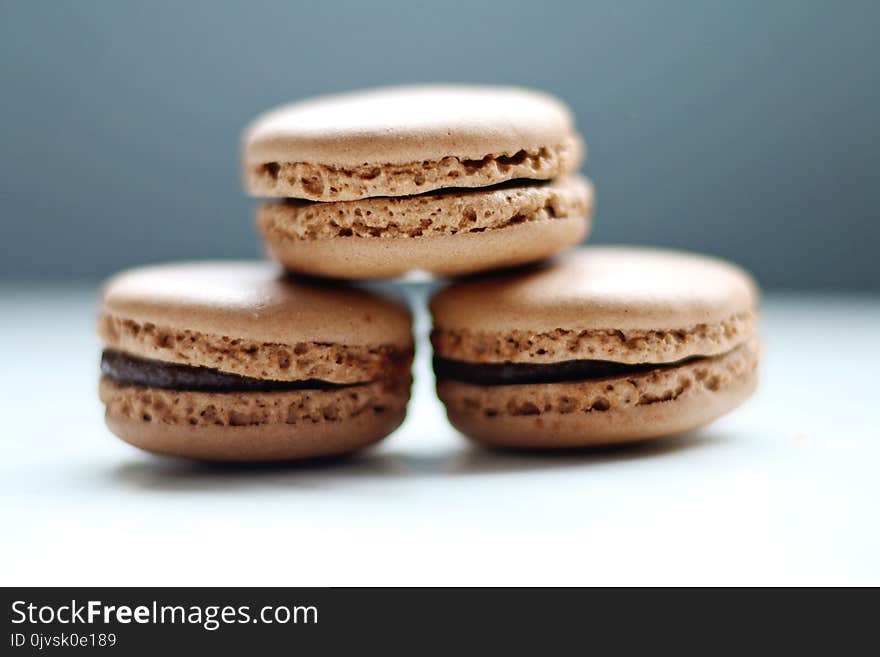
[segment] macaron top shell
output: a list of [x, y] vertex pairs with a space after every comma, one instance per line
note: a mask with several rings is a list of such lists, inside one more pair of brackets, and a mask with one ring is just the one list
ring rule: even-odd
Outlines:
[[666, 250], [629, 247], [589, 247], [577, 250], [554, 261], [519, 273], [479, 278], [452, 285], [436, 295], [430, 304], [436, 327], [446, 330], [460, 329], [475, 332], [582, 330], [660, 330], [689, 329], [698, 325], [719, 323], [739, 314], [751, 314], [758, 302], [757, 288], [751, 277], [739, 267], [715, 258]]
[[519, 151], [557, 145], [576, 139], [572, 114], [562, 102], [545, 93], [514, 87], [428, 85], [385, 88], [323, 97], [282, 106], [255, 119], [246, 130], [244, 138], [245, 160], [248, 165], [279, 161], [314, 163], [346, 167], [368, 164], [401, 164], [441, 159], [448, 156], [478, 159], [488, 155], [513, 155]]
[[283, 275], [280, 269], [268, 263], [256, 262], [195, 262], [150, 266], [126, 271], [110, 279], [103, 290], [103, 303], [105, 314], [167, 327], [266, 343], [292, 345], [301, 342], [337, 343], [345, 345], [389, 345], [405, 348], [412, 347], [411, 322], [409, 312], [402, 303], [359, 289], [349, 289], [327, 284], [298, 282]]

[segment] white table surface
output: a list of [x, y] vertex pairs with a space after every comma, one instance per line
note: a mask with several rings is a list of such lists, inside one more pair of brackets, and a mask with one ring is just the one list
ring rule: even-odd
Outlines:
[[0, 287], [0, 340], [6, 355], [1, 385], [4, 457], [0, 463], [0, 583], [7, 585], [91, 584], [95, 585], [706, 584], [880, 584], [880, 438], [877, 387], [880, 298], [770, 295], [764, 305], [765, 357], [760, 392], [744, 407], [695, 434], [634, 448], [550, 455], [491, 452], [468, 444], [449, 426], [434, 393], [426, 348], [418, 354], [414, 396], [405, 426], [376, 448], [342, 462], [280, 467], [215, 467], [150, 456], [120, 442], [105, 429], [96, 391], [99, 344], [94, 335], [96, 304], [94, 288], [16, 286]]

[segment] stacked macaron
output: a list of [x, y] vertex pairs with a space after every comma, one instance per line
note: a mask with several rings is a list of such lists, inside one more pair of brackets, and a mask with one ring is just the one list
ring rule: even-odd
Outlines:
[[438, 392], [452, 424], [469, 437], [491, 445], [537, 448], [573, 447], [642, 440], [683, 432], [707, 423], [742, 402], [755, 388], [758, 359], [756, 287], [747, 273], [730, 264], [703, 256], [635, 248], [584, 248], [550, 259], [587, 237], [593, 209], [593, 185], [577, 173], [585, 150], [568, 108], [556, 98], [530, 90], [502, 87], [420, 86], [348, 94], [285, 105], [258, 118], [245, 131], [243, 148], [245, 189], [261, 199], [256, 219], [272, 263], [215, 262], [162, 265], [123, 272], [106, 284], [99, 331], [104, 343], [100, 389], [109, 428], [129, 443], [157, 453], [216, 460], [279, 460], [347, 453], [383, 438], [403, 421], [410, 392], [413, 343], [410, 311], [392, 297], [357, 286], [355, 280], [399, 277], [416, 271], [451, 277], [479, 274], [443, 288], [432, 300], [434, 363]]
[[542, 93], [517, 88], [425, 86], [348, 94], [287, 105], [255, 119], [244, 135], [245, 186], [253, 196], [286, 199], [260, 206], [257, 219], [270, 256], [292, 272], [346, 279], [387, 278], [418, 270], [451, 276], [522, 264], [546, 258], [581, 241], [587, 234], [593, 206], [593, 189], [586, 179], [574, 174], [583, 160], [583, 142], [575, 130], [571, 113], [561, 101]]

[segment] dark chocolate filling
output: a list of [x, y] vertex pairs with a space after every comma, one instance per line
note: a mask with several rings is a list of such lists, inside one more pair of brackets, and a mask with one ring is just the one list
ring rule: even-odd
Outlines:
[[475, 363], [443, 358], [435, 356], [433, 363], [435, 373], [438, 379], [448, 379], [476, 385], [509, 385], [554, 383], [601, 379], [631, 375], [677, 366], [699, 358], [691, 358], [671, 363], [657, 364], [629, 364], [599, 360], [575, 360], [546, 364], [514, 363]]
[[211, 368], [177, 364], [135, 357], [115, 350], [106, 350], [102, 352], [101, 365], [101, 373], [108, 378], [120, 384], [183, 391], [226, 392], [264, 392], [298, 390], [325, 390], [342, 388], [357, 384], [338, 384], [314, 379], [294, 381], [265, 380], [224, 372]]

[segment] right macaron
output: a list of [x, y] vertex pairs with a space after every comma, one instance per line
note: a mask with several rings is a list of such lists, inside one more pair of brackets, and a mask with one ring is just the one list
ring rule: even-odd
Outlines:
[[741, 404], [756, 388], [760, 347], [757, 332], [758, 289], [751, 276], [740, 267], [716, 258], [667, 250], [629, 247], [591, 247], [578, 249], [552, 262], [518, 272], [491, 275], [453, 283], [432, 298], [434, 364], [438, 392], [452, 424], [470, 438], [495, 446], [533, 448], [565, 448], [631, 442], [683, 433], [706, 424]]

